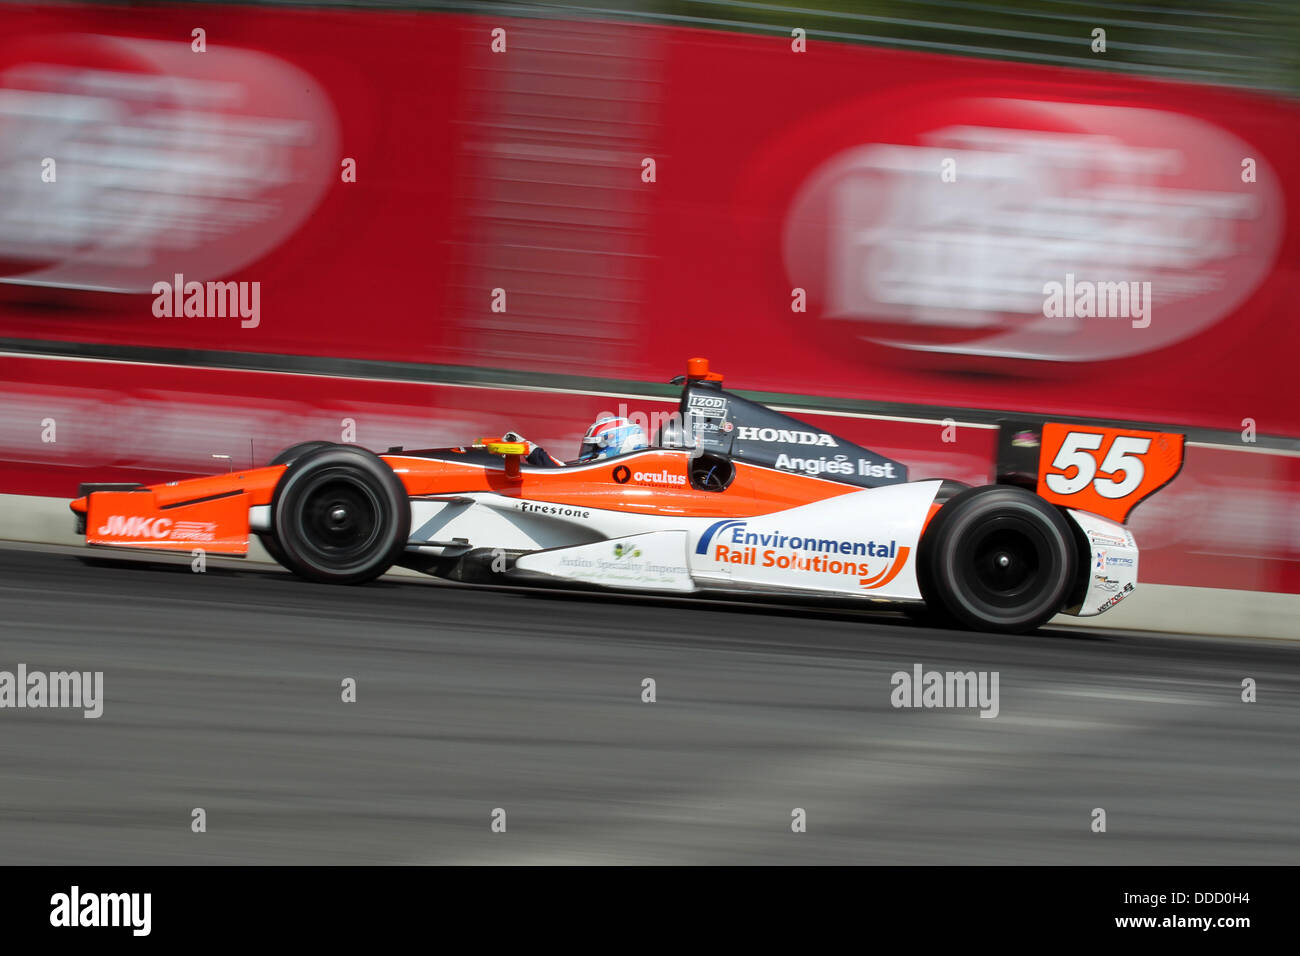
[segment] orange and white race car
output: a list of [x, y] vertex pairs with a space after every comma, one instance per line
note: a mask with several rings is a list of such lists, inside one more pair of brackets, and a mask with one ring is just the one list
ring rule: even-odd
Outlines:
[[994, 631], [1027, 631], [1060, 612], [1094, 616], [1126, 598], [1137, 584], [1138, 547], [1123, 522], [1137, 503], [1173, 479], [1182, 466], [1183, 435], [1047, 422], [1032, 436], [1017, 431], [1013, 445], [1033, 455], [1024, 471], [1007, 469], [996, 484], [973, 488], [948, 480], [909, 481], [906, 465], [725, 390], [704, 359], [690, 360], [676, 417], [646, 448], [588, 463], [558, 463], [521, 441], [488, 438], [461, 447], [377, 453], [321, 440], [292, 446], [263, 468], [152, 486], [84, 485], [71, 507], [91, 546], [247, 555], [252, 533], [283, 566], [307, 580], [348, 584], [370, 581], [397, 565], [463, 582], [594, 587], [635, 592], [756, 594], [891, 601], [939, 621]]

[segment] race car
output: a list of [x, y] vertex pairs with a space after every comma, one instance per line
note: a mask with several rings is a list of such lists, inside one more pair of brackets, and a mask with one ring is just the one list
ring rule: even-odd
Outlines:
[[1127, 598], [1138, 582], [1138, 545], [1123, 523], [1137, 503], [1173, 479], [1183, 464], [1183, 435], [1071, 424], [1004, 425], [996, 482], [974, 487], [943, 479], [909, 480], [907, 465], [722, 388], [723, 378], [699, 357], [688, 362], [677, 413], [646, 445], [591, 461], [559, 462], [512, 434], [447, 448], [375, 452], [320, 440], [294, 445], [262, 468], [151, 486], [86, 484], [71, 507], [90, 546], [247, 556], [252, 533], [281, 565], [308, 581], [355, 584], [373, 580], [396, 565], [462, 582], [576, 587], [665, 594], [778, 595], [797, 600], [890, 602], [933, 622], [999, 632], [1029, 632], [1058, 613], [1095, 616]]

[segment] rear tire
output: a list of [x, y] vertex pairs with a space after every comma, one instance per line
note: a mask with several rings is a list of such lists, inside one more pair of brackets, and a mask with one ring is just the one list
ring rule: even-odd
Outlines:
[[300, 577], [325, 583], [355, 584], [373, 580], [387, 571], [401, 555], [408, 540], [411, 522], [409, 497], [401, 481], [381, 458], [356, 446], [332, 445], [304, 453], [289, 465], [276, 488], [272, 506], [272, 531], [282, 556], [276, 559]]
[[931, 521], [922, 540], [918, 558], [918, 582], [927, 606], [971, 629], [1021, 634], [1035, 629], [1059, 612], [1067, 603], [1075, 581], [1077, 562], [1075, 539], [1066, 520], [1057, 509], [1033, 493], [1019, 487], [1000, 485], [968, 489], [946, 502]]
[[[283, 450], [268, 463], [267, 467], [290, 464], [302, 455], [319, 448], [331, 446], [333, 443], [321, 440], [314, 440], [297, 443]], [[263, 547], [277, 563], [287, 567], [283, 552], [280, 548], [273, 534], [268, 532], [258, 532], [258, 538]]]

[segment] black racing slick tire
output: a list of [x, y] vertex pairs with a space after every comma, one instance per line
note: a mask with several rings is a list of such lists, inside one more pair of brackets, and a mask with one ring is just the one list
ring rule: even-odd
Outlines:
[[312, 440], [298, 443], [288, 447], [278, 454], [268, 463], [268, 467], [284, 464], [289, 464], [310, 451], [314, 451], [320, 448], [331, 447], [334, 443], [323, 440]]
[[[333, 443], [321, 440], [313, 440], [298, 443], [288, 447], [279, 453], [268, 463], [267, 467], [290, 464], [305, 453], [324, 447], [330, 447]], [[268, 554], [280, 564], [286, 567], [283, 553], [273, 535], [268, 532], [258, 533], [258, 538]]]
[[930, 522], [919, 547], [918, 581], [927, 606], [971, 629], [1008, 633], [1032, 632], [1066, 606], [1075, 582], [1078, 562], [1075, 539], [1066, 519], [1058, 509], [1026, 489], [1001, 484], [965, 490], [945, 503]]
[[289, 465], [276, 488], [271, 512], [272, 534], [279, 547], [281, 564], [302, 578], [325, 583], [356, 584], [373, 580], [387, 571], [401, 555], [409, 536], [411, 518], [409, 497], [403, 484], [384, 461], [371, 452], [354, 446], [332, 445], [304, 453]]

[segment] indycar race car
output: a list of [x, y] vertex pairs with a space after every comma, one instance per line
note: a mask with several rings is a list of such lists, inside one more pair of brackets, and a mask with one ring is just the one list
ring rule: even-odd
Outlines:
[[1032, 630], [1058, 613], [1097, 615], [1125, 599], [1137, 586], [1138, 547], [1123, 523], [1137, 503], [1173, 479], [1183, 464], [1183, 435], [1056, 423], [1005, 431], [996, 483], [974, 487], [943, 479], [909, 480], [906, 465], [724, 389], [704, 359], [690, 359], [677, 412], [645, 448], [587, 463], [564, 464], [538, 455], [523, 441], [484, 438], [462, 447], [373, 453], [356, 446], [317, 441], [294, 445], [263, 468], [149, 486], [86, 484], [71, 506], [89, 545], [246, 556], [254, 533], [283, 567], [308, 580], [349, 584], [370, 581], [397, 565], [462, 582], [578, 587], [667, 594], [758, 594], [896, 602], [921, 617], [977, 629], [1012, 632]]

